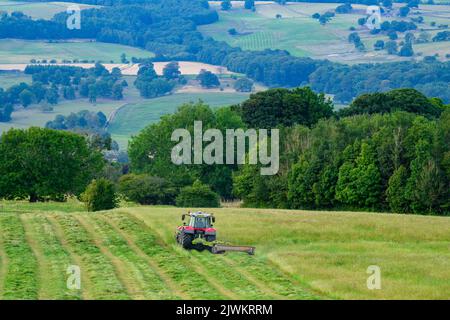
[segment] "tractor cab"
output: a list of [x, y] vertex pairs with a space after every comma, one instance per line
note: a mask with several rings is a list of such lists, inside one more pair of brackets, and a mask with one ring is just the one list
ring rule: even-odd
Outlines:
[[[189, 212], [188, 214], [183, 214], [182, 217], [183, 225], [178, 227], [176, 233], [176, 240], [185, 248], [192, 248], [192, 241], [199, 238], [207, 241], [208, 242], [212, 242], [216, 240], [216, 229], [212, 227], [215, 222], [215, 218], [212, 214], [201, 212], [197, 212], [193, 213]], [[186, 224], [186, 218], [190, 218], [189, 219]]]
[[[189, 226], [196, 229], [208, 229], [213, 227], [213, 223], [215, 222], [215, 218], [213, 215], [206, 213], [200, 212], [196, 212], [194, 213], [189, 213], [188, 215], [184, 214], [182, 215], [183, 225], [185, 226]], [[187, 225], [185, 221], [187, 215], [189, 218], [188, 224]]]

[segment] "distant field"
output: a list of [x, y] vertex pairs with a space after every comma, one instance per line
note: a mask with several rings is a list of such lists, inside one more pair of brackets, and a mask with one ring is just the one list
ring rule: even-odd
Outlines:
[[22, 82], [29, 83], [31, 83], [31, 76], [21, 73], [17, 72], [17, 73], [13, 72], [9, 72], [5, 73], [0, 72], [0, 88], [6, 89], [14, 85], [18, 84]]
[[[34, 104], [25, 109], [23, 108], [16, 107], [16, 109], [12, 114], [12, 121], [5, 123], [0, 122], [0, 133], [11, 128], [27, 128], [33, 126], [37, 126], [44, 127], [47, 122], [53, 120], [56, 115], [70, 115], [68, 114], [84, 110], [88, 110], [97, 112], [101, 111], [108, 117], [117, 109], [128, 103], [135, 103], [142, 100], [141, 99], [137, 90], [133, 84], [135, 77], [124, 76], [124, 78], [130, 85], [124, 91], [124, 100], [118, 101], [107, 99], [98, 99], [95, 105], [91, 103], [86, 99], [66, 100], [61, 99], [59, 103], [54, 106], [54, 111], [50, 112], [45, 112], [41, 110], [41, 106], [37, 104]], [[13, 84], [14, 78], [6, 79], [2, 79], [2, 75], [0, 72], [0, 82], [5, 81], [3, 82], [9, 81]]]
[[120, 57], [122, 53], [126, 54], [128, 58], [135, 57], [153, 57], [154, 55], [150, 52], [137, 48], [115, 44], [96, 42], [83, 42], [83, 41], [52, 43], [45, 41], [33, 41], [10, 39], [0, 39], [0, 63], [8, 64], [23, 63], [29, 63], [31, 59], [41, 60], [45, 59], [49, 60], [56, 59], [58, 63], [65, 59], [70, 60], [75, 59], [93, 61], [101, 61], [107, 63], [113, 61], [120, 64]]
[[[44, 2], [34, 3], [19, 1], [0, 0], [0, 11], [5, 11], [10, 13], [16, 11], [20, 11], [29, 16], [35, 19], [51, 19], [54, 15], [63, 11], [66, 11], [69, 6], [75, 4], [70, 2]], [[99, 6], [80, 4], [76, 4], [82, 9], [89, 8]]]
[[[292, 210], [226, 208], [205, 210], [215, 214], [219, 240], [238, 245], [252, 245], [256, 247], [255, 256], [229, 252], [222, 255], [214, 255], [208, 252], [186, 251], [175, 243], [173, 233], [187, 209], [168, 207], [126, 207], [106, 212], [86, 213], [80, 203], [72, 201], [68, 203], [50, 203], [0, 202], [0, 299], [251, 299], [450, 299], [450, 254], [448, 248], [450, 240], [450, 219], [446, 217], [419, 216], [371, 213], [323, 212]], [[81, 273], [81, 290], [67, 290], [67, 268], [71, 265], [79, 266]], [[368, 267], [375, 265], [381, 269], [381, 290], [367, 289]]]
[[11, 121], [6, 123], [0, 121], [0, 133], [13, 127], [16, 128], [27, 128], [33, 126], [37, 126], [44, 127], [48, 121], [54, 120], [55, 116], [60, 114], [64, 115], [68, 115], [73, 112], [74, 113], [84, 110], [88, 110], [97, 112], [102, 111], [107, 116], [117, 108], [125, 103], [122, 101], [107, 100], [99, 99], [95, 105], [91, 104], [87, 99], [78, 99], [73, 101], [65, 100], [61, 100], [58, 105], [54, 105], [54, 112], [43, 112], [39, 105], [32, 105], [25, 109], [23, 108], [17, 109], [13, 112]]
[[145, 127], [150, 124], [158, 121], [162, 115], [174, 112], [180, 105], [190, 102], [196, 102], [200, 99], [204, 102], [212, 107], [226, 106], [238, 103], [246, 99], [249, 94], [235, 93], [216, 93], [178, 93], [168, 96], [147, 100], [141, 102], [128, 104], [121, 108], [117, 113], [108, 129], [114, 140], [118, 141], [121, 148], [126, 147], [128, 141], [131, 136], [136, 134]]
[[[220, 2], [212, 2], [211, 5], [219, 10], [220, 19], [217, 23], [198, 27], [201, 32], [216, 39], [247, 50], [280, 49], [286, 50], [297, 56], [307, 56], [319, 59], [324, 59], [351, 64], [355, 63], [400, 61], [410, 59], [393, 55], [389, 55], [384, 51], [374, 51], [373, 45], [377, 39], [388, 40], [386, 35], [375, 36], [368, 33], [367, 28], [358, 26], [357, 20], [365, 15], [366, 6], [353, 4], [354, 12], [350, 14], [337, 14], [330, 22], [323, 26], [316, 20], [310, 17], [315, 13], [323, 14], [328, 11], [333, 11], [340, 4], [334, 3], [289, 3], [284, 6], [269, 2], [256, 2], [256, 12], [244, 10], [242, 2], [233, 2], [233, 9], [229, 12], [220, 10]], [[416, 36], [422, 28], [433, 36], [438, 30], [430, 25], [431, 21], [440, 24], [448, 24], [450, 20], [450, 5], [421, 5], [419, 10], [424, 18], [424, 23], [418, 25], [419, 30], [415, 32]], [[445, 54], [450, 53], [450, 42], [444, 42], [434, 51], [432, 42], [421, 46], [416, 49], [426, 55], [439, 53], [441, 59], [445, 60]], [[355, 27], [366, 47], [366, 52], [359, 52], [347, 40], [351, 26]], [[231, 36], [227, 31], [234, 27], [239, 34]], [[277, 13], [281, 15], [281, 19], [276, 18]], [[391, 20], [395, 18], [382, 17], [384, 19]], [[424, 49], [420, 47], [429, 47]]]

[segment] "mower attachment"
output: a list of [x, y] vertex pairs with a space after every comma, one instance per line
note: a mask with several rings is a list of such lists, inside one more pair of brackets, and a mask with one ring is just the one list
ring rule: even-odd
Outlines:
[[216, 244], [212, 246], [211, 251], [212, 253], [217, 254], [225, 253], [227, 251], [246, 252], [250, 255], [254, 255], [255, 251], [255, 247], [249, 246], [238, 246], [224, 245]]

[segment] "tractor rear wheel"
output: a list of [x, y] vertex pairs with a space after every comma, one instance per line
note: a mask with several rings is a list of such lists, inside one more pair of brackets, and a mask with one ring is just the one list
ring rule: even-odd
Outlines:
[[184, 249], [190, 249], [192, 246], [193, 236], [189, 234], [183, 233], [180, 236], [181, 244]]

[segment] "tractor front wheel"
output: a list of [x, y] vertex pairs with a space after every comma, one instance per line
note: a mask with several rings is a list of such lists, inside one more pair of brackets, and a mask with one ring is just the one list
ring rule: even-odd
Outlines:
[[214, 242], [216, 240], [216, 236], [214, 235], [207, 235], [209, 236], [205, 236], [205, 240], [208, 242]]

